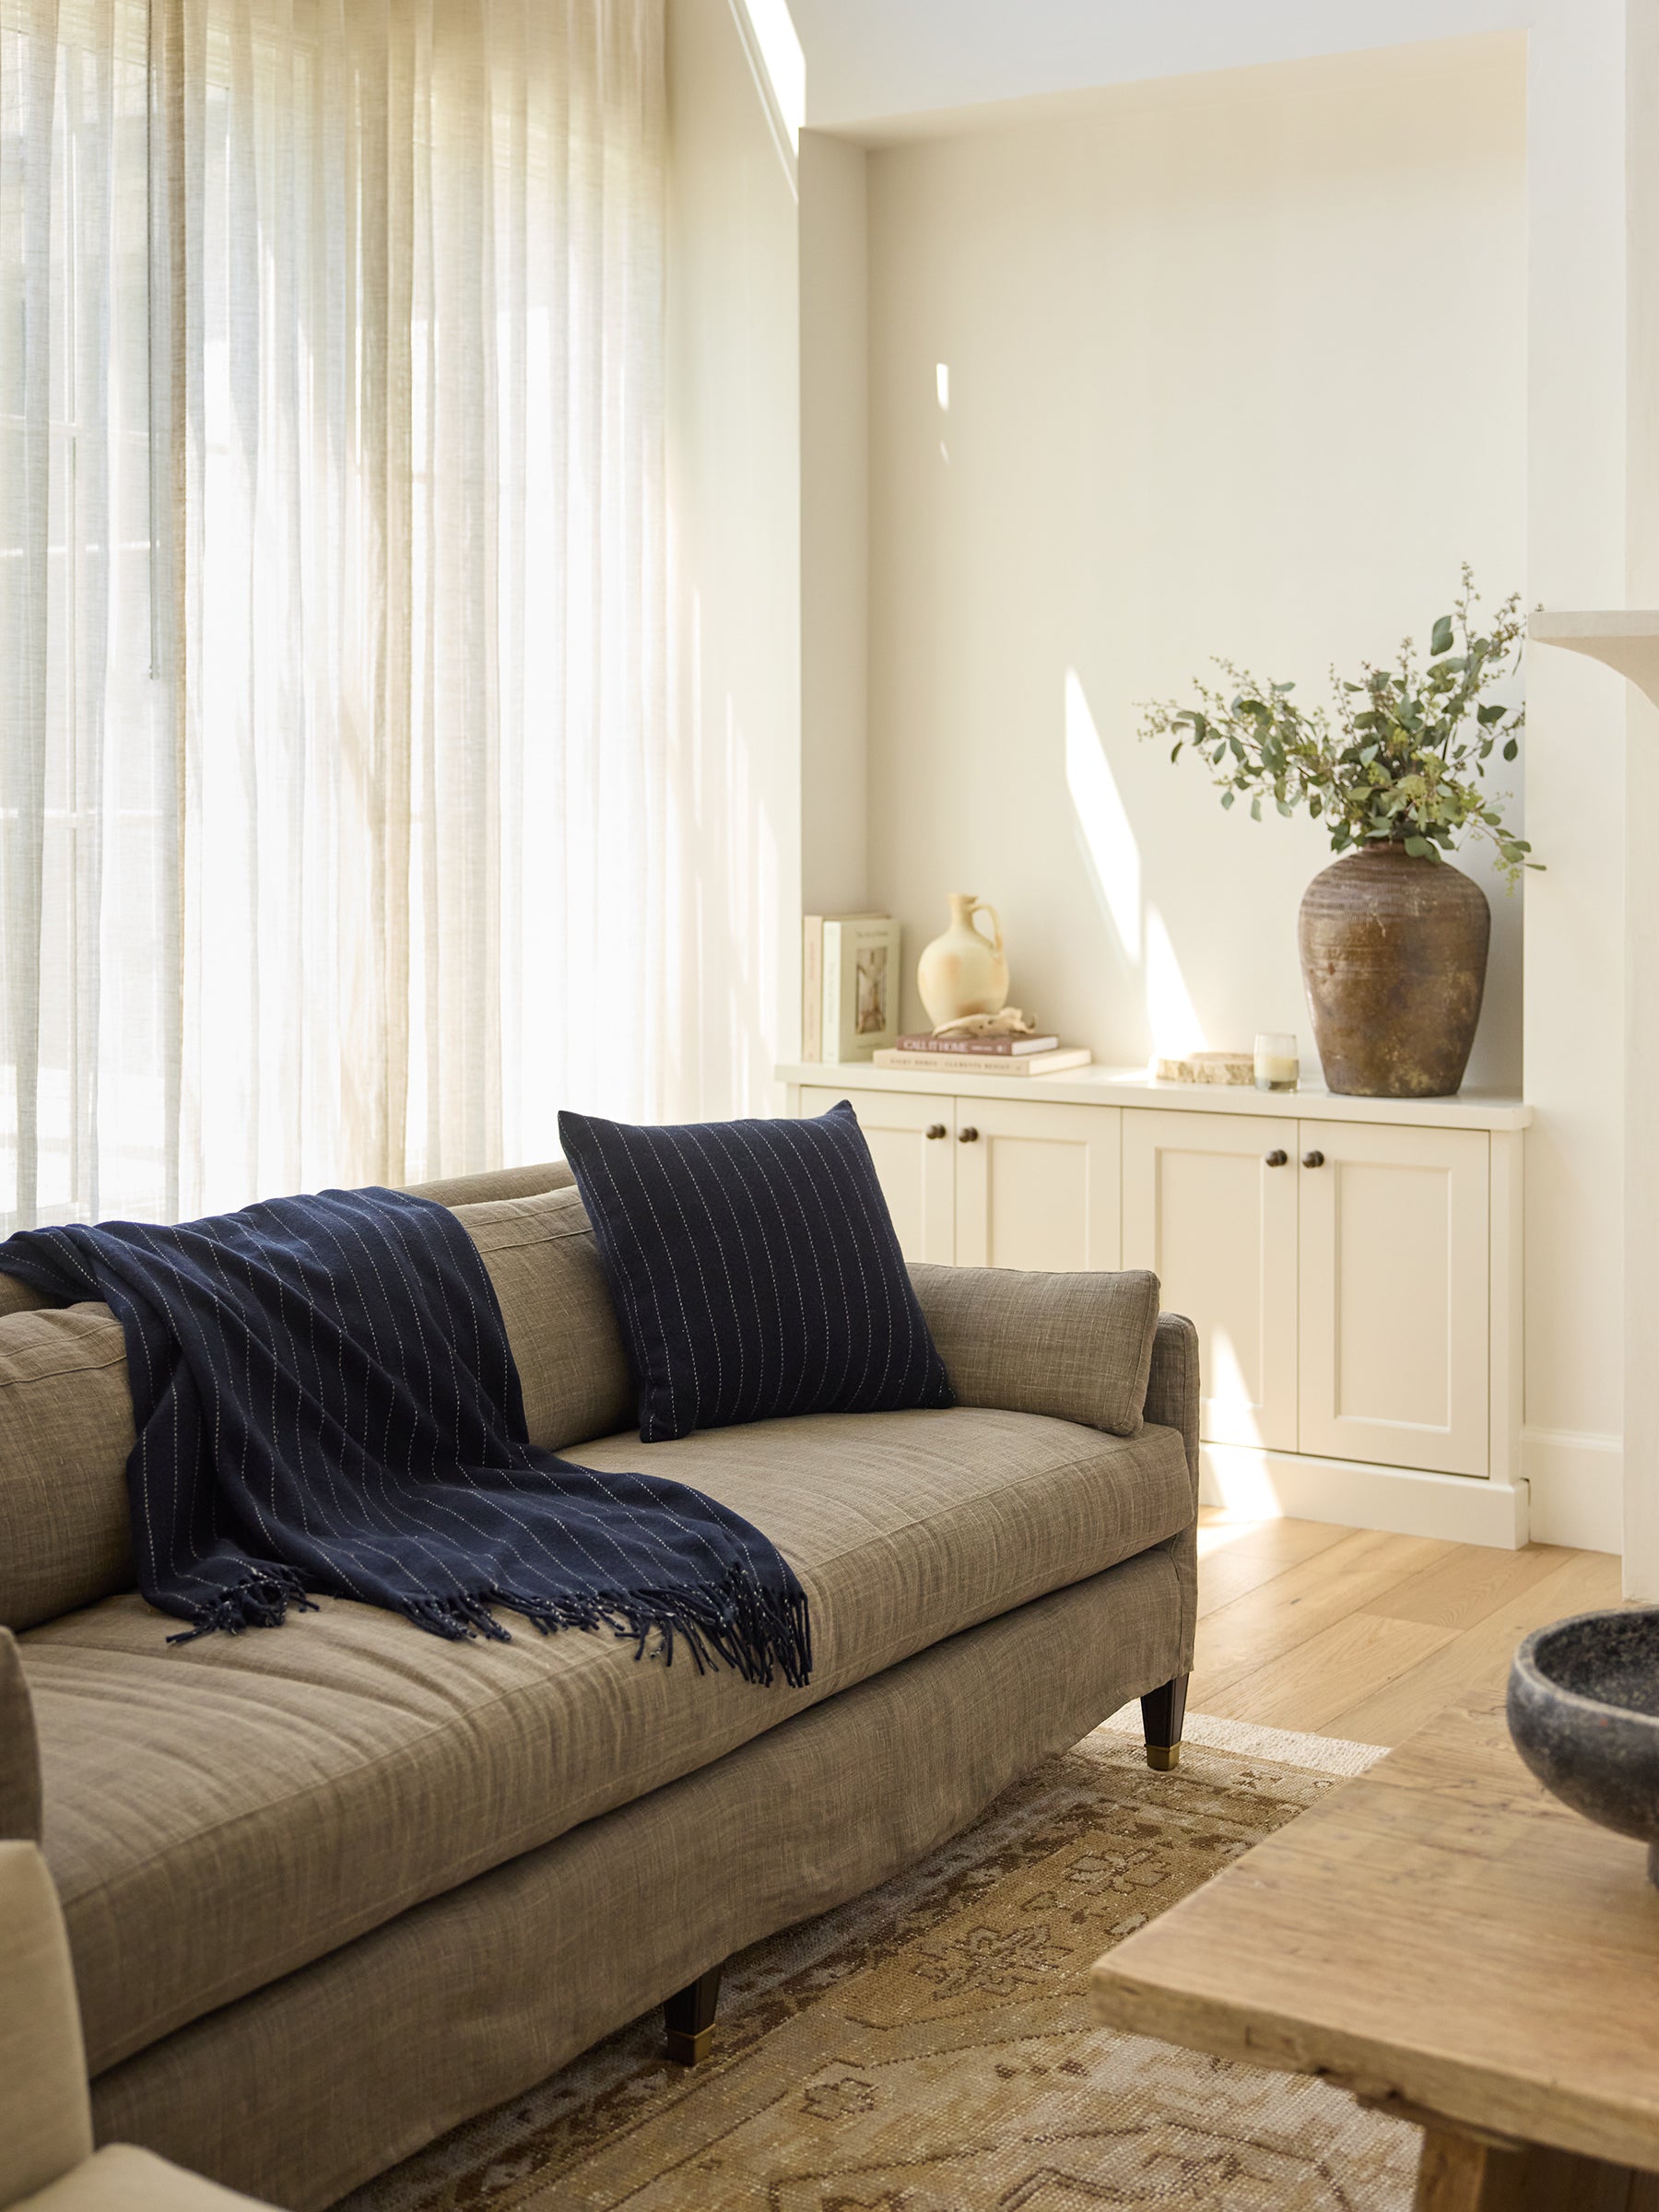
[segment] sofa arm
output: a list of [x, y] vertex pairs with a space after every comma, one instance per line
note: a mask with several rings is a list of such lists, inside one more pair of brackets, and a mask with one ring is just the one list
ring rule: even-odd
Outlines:
[[1158, 1320], [1159, 1279], [1147, 1271], [1052, 1273], [912, 1264], [909, 1272], [959, 1403], [1055, 1417], [1129, 1437], [1141, 1426]]
[[1198, 1426], [1199, 1415], [1199, 1359], [1197, 1332], [1194, 1324], [1183, 1316], [1165, 1312], [1159, 1317], [1145, 1400], [1145, 1420], [1149, 1424], [1174, 1429], [1182, 1437], [1196, 1504], [1200, 1470]]
[[0, 2205], [9, 2206], [45, 2187], [91, 2154], [92, 2139], [86, 2064], [67, 1941], [55, 1890], [41, 1852], [30, 1842], [0, 1842]]
[[15, 1638], [10, 1631], [0, 1627], [0, 1841], [19, 1841], [39, 1843], [41, 1834], [41, 1786], [38, 1743], [31, 1701]]

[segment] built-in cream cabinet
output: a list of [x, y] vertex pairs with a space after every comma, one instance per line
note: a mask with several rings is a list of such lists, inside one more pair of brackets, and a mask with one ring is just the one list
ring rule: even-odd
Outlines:
[[906, 1259], [1037, 1270], [1114, 1268], [1120, 1264], [1120, 1115], [1113, 1110], [1003, 1099], [922, 1100], [901, 1094], [802, 1085], [797, 1111], [816, 1114], [851, 1095], [873, 1156]]
[[1488, 1472], [1490, 1362], [1490, 1136], [1482, 1131], [1300, 1124], [1298, 1182], [1300, 1368], [1298, 1443], [1302, 1452], [1472, 1477]]
[[1189, 1315], [1199, 1330], [1206, 1486], [1227, 1502], [1427, 1534], [1511, 1544], [1525, 1540], [1525, 1490], [1515, 1471], [1520, 1419], [1520, 1148], [1527, 1111], [1514, 1100], [1371, 1101], [1300, 1093], [1279, 1101], [1253, 1092], [1191, 1091], [1093, 1068], [1072, 1079], [931, 1078], [863, 1067], [784, 1069], [791, 1112], [814, 1114], [847, 1096], [859, 1114], [908, 1259], [1033, 1269], [1153, 1268], [1167, 1308]]
[[1166, 1308], [1186, 1314], [1198, 1326], [1202, 1386], [1201, 1432], [1211, 1442], [1298, 1449], [1298, 1123], [1286, 1119], [1152, 1110], [1128, 1116], [1124, 1156], [1124, 1265], [1150, 1268], [1159, 1276]]

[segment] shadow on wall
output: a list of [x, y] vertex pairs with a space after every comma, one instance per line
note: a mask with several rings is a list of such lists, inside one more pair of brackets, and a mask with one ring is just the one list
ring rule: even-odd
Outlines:
[[1152, 1054], [1171, 1056], [1205, 1048], [1208, 1042], [1160, 909], [1145, 900], [1140, 850], [1078, 674], [1068, 667], [1065, 681], [1065, 778], [1077, 834], [1101, 911], [1112, 927], [1124, 965], [1137, 980]]

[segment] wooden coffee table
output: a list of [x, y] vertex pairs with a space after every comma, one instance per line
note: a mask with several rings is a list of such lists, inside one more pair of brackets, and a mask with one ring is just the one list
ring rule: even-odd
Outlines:
[[1659, 2212], [1659, 1893], [1646, 1881], [1644, 1847], [1594, 1828], [1551, 1799], [1525, 1772], [1509, 1742], [1500, 1700], [1473, 1700], [1453, 1707], [1365, 1775], [1348, 1783], [1096, 1963], [1092, 1982], [1099, 2018], [1113, 2026], [1228, 2058], [1327, 2077], [1371, 2106], [1424, 2129], [1417, 2206], [1430, 2212]]

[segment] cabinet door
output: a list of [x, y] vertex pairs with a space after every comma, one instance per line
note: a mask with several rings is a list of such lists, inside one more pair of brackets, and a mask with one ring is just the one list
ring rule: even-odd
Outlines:
[[958, 1264], [1039, 1270], [1114, 1269], [1120, 1265], [1120, 1109], [1045, 1102], [1029, 1098], [990, 1100], [960, 1097], [955, 1101], [956, 1216], [955, 1256]]
[[799, 1097], [802, 1116], [818, 1114], [849, 1097], [868, 1144], [906, 1261], [950, 1263], [954, 1257], [954, 1100], [945, 1098], [803, 1086]]
[[1303, 1124], [1300, 1129], [1300, 1440], [1303, 1452], [1453, 1474], [1488, 1474], [1489, 1140], [1485, 1133], [1364, 1124]]
[[1297, 1124], [1264, 1116], [1131, 1109], [1124, 1113], [1124, 1265], [1154, 1269], [1161, 1280], [1163, 1308], [1191, 1317], [1200, 1339], [1201, 1434], [1210, 1441], [1297, 1448]]

